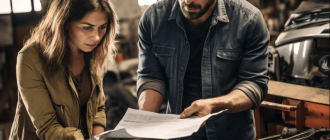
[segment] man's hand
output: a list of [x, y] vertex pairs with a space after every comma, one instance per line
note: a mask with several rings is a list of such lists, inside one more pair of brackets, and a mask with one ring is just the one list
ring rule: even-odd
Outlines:
[[233, 90], [233, 91], [226, 95], [208, 99], [203, 99], [194, 101], [194, 102], [181, 113], [180, 117], [182, 118], [186, 118], [191, 116], [195, 114], [200, 117], [206, 116], [207, 115], [213, 112], [222, 111], [220, 110], [228, 109], [227, 113], [234, 113], [249, 109], [253, 106], [252, 102], [246, 94], [240, 90]]
[[211, 113], [212, 111], [212, 105], [210, 101], [210, 99], [199, 99], [201, 100], [197, 100], [192, 103], [191, 106], [190, 106], [185, 109], [184, 110], [181, 114], [180, 117], [182, 118], [186, 118], [192, 116], [194, 114], [195, 114], [200, 117], [206, 116], [207, 115]]
[[[210, 101], [210, 99], [199, 99], [201, 100], [197, 100], [192, 103], [191, 106], [188, 107], [181, 113], [180, 117], [182, 118], [186, 118], [192, 116], [194, 114], [195, 114], [200, 117], [206, 116], [207, 115], [211, 113], [212, 111], [213, 106], [212, 105]], [[207, 123], [205, 122], [200, 126], [202, 127]]]

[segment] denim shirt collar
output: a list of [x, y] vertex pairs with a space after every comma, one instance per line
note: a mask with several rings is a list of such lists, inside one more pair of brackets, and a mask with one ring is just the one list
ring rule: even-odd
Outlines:
[[[212, 21], [212, 25], [213, 25], [217, 24], [218, 20], [224, 22], [229, 22], [229, 21], [226, 10], [223, 0], [217, 0], [217, 4], [215, 9], [213, 13]], [[177, 0], [176, 1], [175, 0], [172, 8], [171, 13], [171, 14], [168, 20], [176, 19], [176, 18], [181, 16], [179, 16], [180, 14], [180, 8], [179, 1]]]

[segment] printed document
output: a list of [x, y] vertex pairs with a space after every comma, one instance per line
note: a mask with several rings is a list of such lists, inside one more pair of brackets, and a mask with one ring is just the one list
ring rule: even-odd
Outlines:
[[195, 132], [197, 132], [200, 127], [203, 123], [205, 121], [212, 116], [219, 114], [227, 110], [223, 110], [216, 113], [213, 113], [203, 117], [194, 116], [184, 119], [180, 119], [180, 115], [172, 114], [161, 114], [147, 111], [139, 110], [128, 108], [124, 116], [114, 130], [106, 131], [99, 135], [94, 137], [93, 140], [101, 140], [107, 138], [141, 138], [164, 139], [170, 139], [175, 138], [186, 137], [191, 135]]

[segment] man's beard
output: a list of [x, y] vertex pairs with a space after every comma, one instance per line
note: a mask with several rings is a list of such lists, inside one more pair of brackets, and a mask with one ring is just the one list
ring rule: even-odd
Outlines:
[[[215, 1], [216, 0], [208, 0], [208, 2], [202, 10], [202, 6], [198, 4], [193, 4], [195, 3], [188, 4], [184, 1], [183, 0], [180, 6], [180, 8], [184, 16], [188, 19], [193, 19], [191, 20], [197, 19], [204, 15], [210, 8]], [[195, 12], [190, 12], [185, 9], [185, 7], [190, 8], [198, 9], [201, 11]]]

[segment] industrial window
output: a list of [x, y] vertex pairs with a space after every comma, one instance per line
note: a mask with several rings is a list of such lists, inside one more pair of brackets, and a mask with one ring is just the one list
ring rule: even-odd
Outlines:
[[140, 6], [147, 5], [151, 5], [159, 0], [138, 0], [138, 2]]
[[[25, 13], [33, 11], [34, 8], [34, 11], [41, 11], [42, 7], [41, 6], [40, 0], [1, 0], [0, 3], [0, 14], [10, 14], [11, 12], [16, 13]], [[138, 0], [139, 5], [141, 6], [146, 5], [150, 5], [158, 1], [159, 0]], [[33, 2], [33, 6], [32, 4]], [[12, 3], [12, 7], [11, 5]]]
[[40, 0], [1, 0], [0, 3], [0, 14], [20, 13], [26, 13], [34, 11], [41, 11], [41, 5]]
[[11, 13], [11, 11], [10, 0], [1, 0], [0, 3], [0, 14], [7, 14]]

